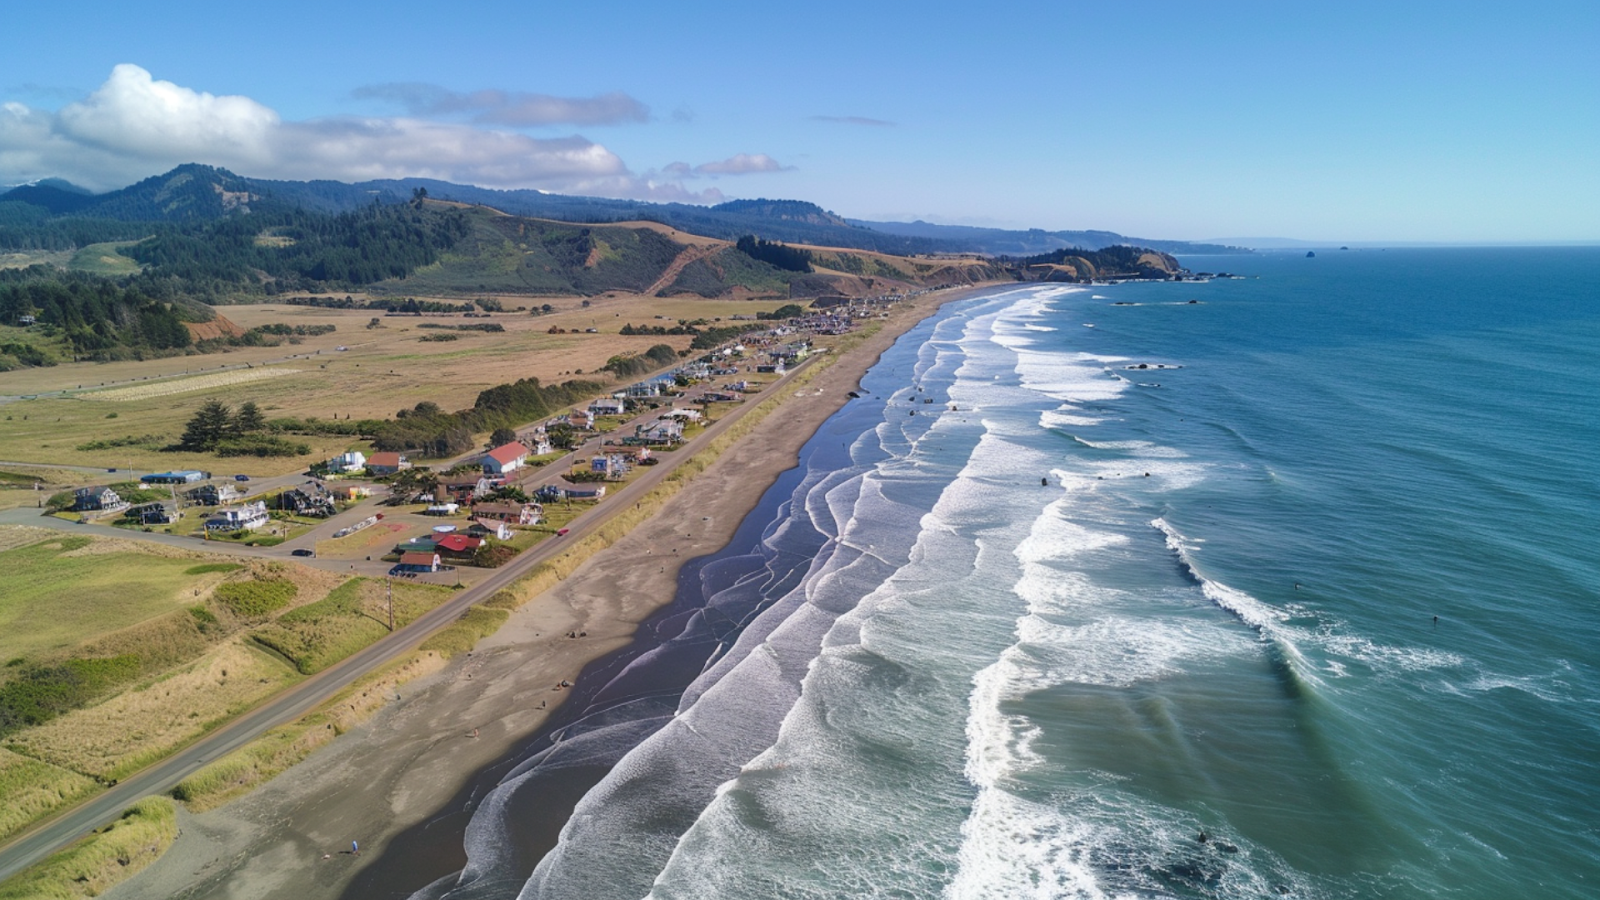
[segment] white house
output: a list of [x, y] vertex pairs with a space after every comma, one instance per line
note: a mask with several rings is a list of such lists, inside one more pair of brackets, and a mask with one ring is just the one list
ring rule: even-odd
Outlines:
[[271, 520], [264, 501], [256, 501], [235, 507], [220, 509], [205, 521], [204, 528], [209, 531], [223, 531], [254, 530], [261, 527]]
[[341, 473], [359, 471], [365, 468], [367, 464], [367, 457], [359, 451], [349, 451], [331, 459], [327, 463], [327, 467], [330, 473]]
[[626, 404], [624, 400], [617, 398], [600, 398], [591, 402], [588, 407], [589, 411], [597, 416], [619, 416], [625, 414]]
[[520, 442], [512, 442], [492, 449], [483, 458], [482, 465], [485, 472], [491, 474], [503, 474], [522, 467], [529, 455], [529, 449]]

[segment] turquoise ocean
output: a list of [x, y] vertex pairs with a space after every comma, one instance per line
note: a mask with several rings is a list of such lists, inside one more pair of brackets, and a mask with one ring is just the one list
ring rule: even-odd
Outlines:
[[[585, 716], [519, 764], [477, 808], [467, 834], [468, 867], [418, 896], [560, 898], [1551, 898], [1600, 897], [1600, 258], [1596, 248], [1369, 250], [1185, 258], [1188, 267], [1243, 276], [1200, 283], [1010, 286], [949, 305], [890, 349], [720, 555], [697, 561], [684, 578], [690, 606], [654, 623], [653, 648], [622, 661]], [[548, 853], [516, 848], [518, 819], [545, 814], [538, 789], [575, 772], [598, 773]]]

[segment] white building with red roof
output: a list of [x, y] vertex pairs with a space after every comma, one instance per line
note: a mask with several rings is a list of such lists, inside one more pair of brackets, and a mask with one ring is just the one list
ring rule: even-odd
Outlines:
[[485, 472], [491, 474], [504, 474], [522, 467], [529, 455], [529, 449], [520, 442], [512, 442], [492, 449], [483, 457], [482, 465]]

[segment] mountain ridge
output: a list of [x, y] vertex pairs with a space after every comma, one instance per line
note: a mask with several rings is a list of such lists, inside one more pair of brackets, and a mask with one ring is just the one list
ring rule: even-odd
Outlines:
[[712, 207], [555, 194], [529, 189], [499, 190], [424, 178], [386, 179], [349, 183], [330, 180], [288, 181], [249, 178], [218, 167], [189, 163], [115, 191], [89, 196], [69, 183], [51, 179], [0, 193], [0, 203], [19, 202], [49, 210], [51, 215], [136, 221], [185, 222], [272, 208], [296, 208], [325, 213], [347, 212], [375, 203], [386, 205], [407, 202], [425, 190], [428, 197], [490, 207], [509, 214], [581, 224], [611, 224], [629, 221], [651, 221], [694, 234], [731, 241], [747, 234], [768, 240], [838, 247], [907, 256], [958, 253], [1028, 256], [1076, 247], [1092, 251], [1126, 243], [1170, 253], [1239, 252], [1239, 248], [1183, 241], [1134, 238], [1103, 230], [1063, 231], [994, 229], [914, 223], [875, 222], [844, 218], [810, 201], [773, 199], [732, 200]]

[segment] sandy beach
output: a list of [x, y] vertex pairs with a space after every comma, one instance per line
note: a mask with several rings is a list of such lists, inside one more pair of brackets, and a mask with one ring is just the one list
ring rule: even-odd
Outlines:
[[[264, 787], [233, 803], [203, 814], [180, 812], [181, 836], [160, 861], [103, 896], [123, 900], [158, 897], [308, 900], [339, 897], [366, 866], [381, 865], [386, 847], [398, 834], [426, 829], [439, 818], [466, 819], [451, 803], [482, 771], [492, 768], [540, 728], [568, 694], [554, 688], [564, 679], [577, 681], [586, 665], [629, 644], [640, 622], [673, 598], [681, 563], [722, 548], [768, 486], [796, 463], [798, 451], [824, 420], [843, 405], [863, 374], [895, 339], [945, 303], [974, 293], [967, 288], [930, 295], [897, 309], [889, 323], [824, 370], [671, 500], [661, 512], [588, 561], [563, 583], [523, 605], [498, 632], [436, 674], [407, 684], [384, 710]], [[420, 869], [454, 870], [466, 860], [458, 841], [408, 842], [408, 861]], [[440, 859], [411, 860], [420, 842]]]

